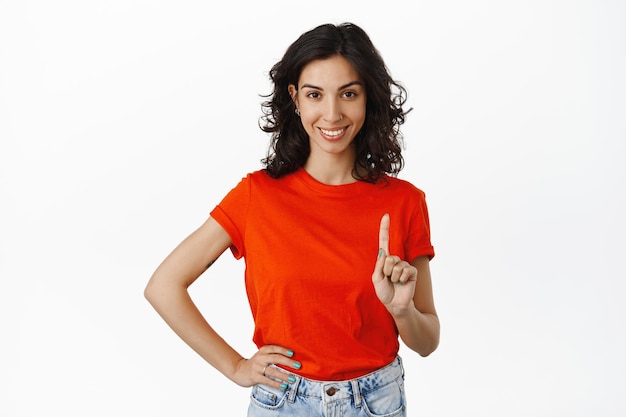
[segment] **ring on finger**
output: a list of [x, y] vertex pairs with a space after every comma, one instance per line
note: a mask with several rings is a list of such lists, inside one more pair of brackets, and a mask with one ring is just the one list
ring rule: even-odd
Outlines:
[[263, 374], [261, 375], [266, 376], [265, 372], [267, 368], [268, 365], [267, 365], [263, 368], [262, 373]]

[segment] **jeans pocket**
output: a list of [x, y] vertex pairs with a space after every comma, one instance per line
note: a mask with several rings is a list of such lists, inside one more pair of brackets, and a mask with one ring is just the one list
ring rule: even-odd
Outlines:
[[251, 396], [251, 403], [260, 407], [267, 409], [272, 409], [272, 410], [280, 408], [285, 402], [287, 394], [285, 390], [278, 389], [260, 384], [258, 384], [252, 387]]
[[403, 378], [398, 378], [393, 382], [368, 392], [361, 392], [366, 413], [370, 416], [375, 417], [397, 417], [404, 416], [406, 405]]

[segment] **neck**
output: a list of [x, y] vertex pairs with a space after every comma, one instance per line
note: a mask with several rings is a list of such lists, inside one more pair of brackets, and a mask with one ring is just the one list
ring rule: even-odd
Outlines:
[[312, 154], [303, 167], [307, 173], [320, 182], [329, 185], [340, 185], [352, 183], [358, 180], [353, 177], [354, 162], [354, 158], [339, 158], [332, 155], [324, 155], [324, 157], [312, 157]]

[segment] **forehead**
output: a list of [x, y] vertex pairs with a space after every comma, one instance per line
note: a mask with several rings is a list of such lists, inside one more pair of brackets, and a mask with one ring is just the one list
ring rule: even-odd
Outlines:
[[302, 86], [305, 84], [311, 85], [325, 89], [330, 89], [339, 87], [355, 81], [363, 82], [359, 74], [348, 60], [338, 54], [330, 58], [312, 61], [305, 66], [301, 72], [298, 84]]

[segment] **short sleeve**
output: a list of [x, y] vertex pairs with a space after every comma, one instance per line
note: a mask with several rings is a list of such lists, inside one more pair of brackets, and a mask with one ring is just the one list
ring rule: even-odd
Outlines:
[[410, 223], [408, 239], [406, 246], [406, 259], [411, 261], [420, 256], [427, 256], [430, 260], [435, 256], [434, 248], [431, 241], [430, 224], [428, 210], [424, 193], [420, 190], [418, 193]]
[[232, 243], [230, 247], [232, 253], [235, 258], [239, 259], [245, 255], [244, 239], [245, 235], [248, 212], [250, 201], [250, 174], [239, 182], [210, 213], [211, 217], [219, 223], [231, 237]]

